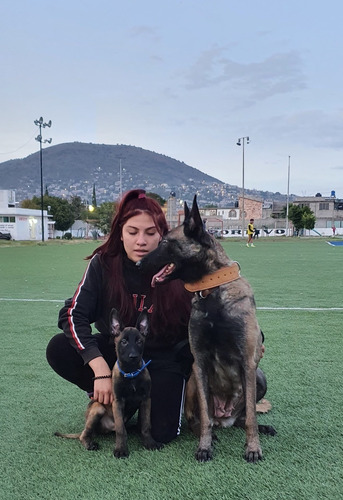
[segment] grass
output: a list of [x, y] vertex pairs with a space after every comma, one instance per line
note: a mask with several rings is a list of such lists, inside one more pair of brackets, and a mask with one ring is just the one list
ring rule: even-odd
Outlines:
[[2, 352], [0, 365], [1, 381], [1, 456], [3, 485], [0, 490], [0, 498], [6, 500], [23, 498], [27, 500], [46, 499], [118, 500], [237, 499], [277, 500], [296, 499], [342, 499], [342, 458], [343, 442], [340, 417], [342, 401], [341, 365], [342, 341], [342, 248], [331, 247], [322, 239], [258, 239], [255, 248], [247, 248], [241, 240], [224, 241], [223, 245], [230, 256], [240, 262], [243, 275], [249, 279], [255, 291], [258, 319], [266, 337], [266, 353], [261, 363], [269, 381], [268, 397], [273, 406], [269, 414], [259, 416], [260, 423], [273, 424], [278, 432], [276, 437], [261, 436], [264, 460], [256, 465], [249, 465], [243, 460], [244, 432], [237, 429], [220, 429], [213, 462], [200, 464], [195, 461], [196, 440], [183, 424], [181, 437], [157, 453], [142, 449], [138, 436], [133, 433], [129, 435], [130, 458], [126, 460], [117, 460], [112, 457], [113, 437], [100, 437], [101, 449], [97, 452], [86, 452], [77, 441], [57, 439], [53, 431], [76, 432], [82, 428], [87, 399], [81, 391], [59, 378], [50, 368], [45, 359], [45, 348], [49, 340], [57, 331], [57, 315], [64, 299], [73, 293], [86, 265], [83, 257], [91, 253], [98, 242], [49, 242], [45, 244], [24, 245], [14, 241], [0, 245]]

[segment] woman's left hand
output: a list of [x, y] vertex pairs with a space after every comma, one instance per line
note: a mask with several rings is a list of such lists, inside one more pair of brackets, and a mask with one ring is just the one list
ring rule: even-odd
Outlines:
[[106, 404], [111, 404], [113, 400], [112, 386], [112, 382], [111, 378], [108, 378], [104, 379], [99, 379], [94, 381], [94, 392], [93, 397], [92, 399], [99, 402], [99, 403]]

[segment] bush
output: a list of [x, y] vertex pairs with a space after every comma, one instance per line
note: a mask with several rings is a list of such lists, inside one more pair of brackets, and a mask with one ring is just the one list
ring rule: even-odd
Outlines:
[[71, 232], [66, 232], [62, 237], [62, 239], [70, 240], [72, 239], [72, 235]]

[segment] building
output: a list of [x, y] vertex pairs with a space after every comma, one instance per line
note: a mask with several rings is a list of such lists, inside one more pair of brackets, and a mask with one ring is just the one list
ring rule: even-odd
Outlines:
[[[252, 219], [256, 220], [262, 218], [262, 210], [263, 202], [260, 200], [248, 197], [244, 197], [244, 216], [245, 220], [249, 220]], [[238, 205], [239, 205], [240, 212], [242, 212], [243, 201], [243, 197], [239, 197], [239, 201]]]
[[315, 229], [320, 230], [326, 229], [325, 234], [331, 234], [331, 229], [334, 225], [338, 233], [343, 234], [343, 199], [337, 199], [333, 190], [330, 197], [324, 197], [319, 193], [313, 197], [299, 197], [294, 199], [293, 204], [301, 207], [308, 206], [316, 218]]
[[[18, 208], [18, 204], [15, 200], [15, 190], [0, 190], [0, 232], [9, 233], [11, 234], [12, 239], [17, 240], [42, 241], [42, 223], [41, 212], [40, 210], [32, 209]], [[54, 226], [54, 222], [48, 220], [49, 216], [46, 210], [43, 211], [44, 229], [44, 234], [46, 239], [53, 237]]]

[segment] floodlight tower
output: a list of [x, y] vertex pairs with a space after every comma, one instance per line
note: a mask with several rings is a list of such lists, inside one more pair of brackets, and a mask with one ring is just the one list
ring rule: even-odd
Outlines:
[[287, 193], [286, 212], [286, 236], [289, 236], [289, 196], [290, 178], [290, 161], [291, 157], [289, 155], [288, 157], [288, 167], [287, 186]]
[[44, 224], [43, 203], [43, 173], [42, 150], [42, 143], [52, 143], [52, 138], [44, 140], [42, 138], [42, 128], [48, 127], [50, 128], [52, 124], [52, 123], [51, 119], [48, 123], [44, 122], [43, 117], [40, 117], [39, 120], [35, 120], [33, 123], [39, 127], [39, 135], [34, 139], [37, 140], [40, 144], [40, 169], [41, 191], [41, 214], [42, 236], [42, 242], [44, 242]]
[[244, 176], [244, 172], [245, 152], [245, 140], [248, 145], [250, 141], [249, 136], [245, 136], [238, 139], [237, 143], [235, 143], [239, 146], [242, 146], [242, 238], [244, 238], [245, 223], [244, 206], [245, 197]]

